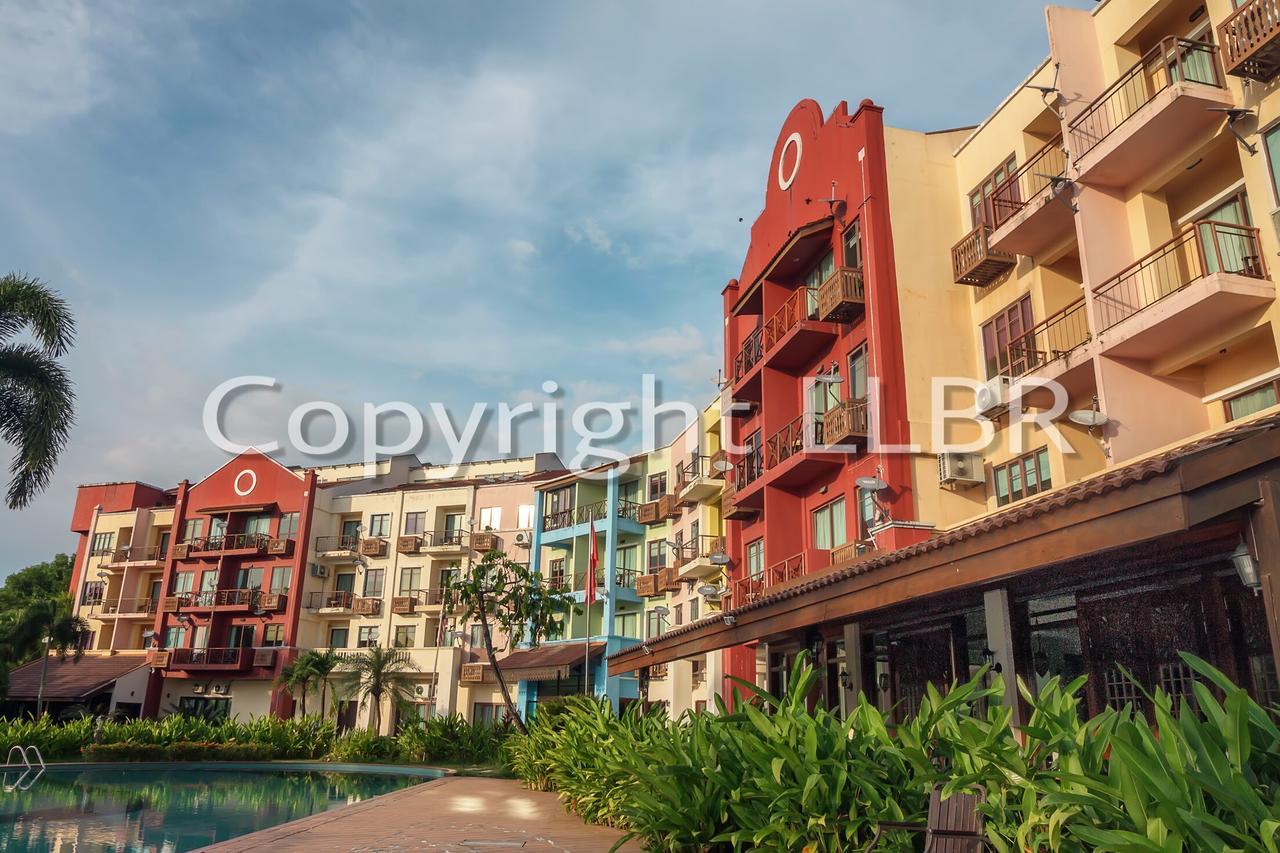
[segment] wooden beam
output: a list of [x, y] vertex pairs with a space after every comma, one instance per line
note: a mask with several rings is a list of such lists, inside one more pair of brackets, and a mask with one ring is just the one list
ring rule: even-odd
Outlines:
[[1273, 657], [1280, 668], [1280, 480], [1263, 480], [1258, 483], [1258, 489], [1261, 499], [1251, 518], [1252, 534], [1258, 557], [1265, 611]]

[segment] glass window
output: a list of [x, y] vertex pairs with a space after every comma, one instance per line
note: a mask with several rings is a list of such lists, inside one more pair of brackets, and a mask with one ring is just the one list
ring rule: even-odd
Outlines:
[[638, 479], [619, 482], [619, 499], [624, 502], [633, 504], [641, 502], [640, 492], [641, 490], [641, 483]]
[[402, 596], [406, 596], [411, 594], [421, 588], [421, 567], [407, 567], [401, 569], [399, 577], [398, 590], [398, 594]]
[[869, 490], [861, 489], [859, 492], [859, 497], [861, 528], [865, 535], [876, 522], [878, 518], [878, 509], [876, 503], [875, 493]]
[[341, 536], [346, 539], [359, 538], [360, 519], [347, 519], [342, 521], [341, 530]]
[[834, 253], [829, 251], [812, 266], [805, 277], [804, 285], [811, 288], [817, 288], [831, 276], [835, 268]]
[[246, 517], [243, 532], [248, 535], [257, 535], [268, 536], [270, 532], [271, 516], [264, 514], [257, 514]]
[[849, 354], [849, 399], [853, 400], [866, 399], [868, 391], [867, 353], [866, 346], [862, 345]]
[[700, 599], [694, 598], [689, 600], [689, 618], [691, 622], [698, 620], [700, 617]]
[[674, 625], [678, 626], [683, 625], [683, 616], [684, 608], [682, 603], [674, 605]]
[[210, 538], [219, 539], [225, 535], [227, 530], [227, 519], [223, 518], [212, 518], [210, 521]]
[[861, 237], [860, 219], [855, 219], [845, 232], [843, 238], [843, 262], [844, 266], [857, 269], [861, 269], [863, 265]]
[[1280, 400], [1277, 393], [1277, 387], [1275, 381], [1227, 399], [1225, 403], [1228, 420], [1234, 420], [1251, 415], [1277, 404]]
[[295, 512], [290, 512], [282, 515], [280, 520], [278, 538], [287, 539], [296, 538], [299, 525], [299, 513]]
[[380, 568], [376, 569], [371, 568], [366, 570], [365, 577], [364, 592], [364, 596], [372, 598], [381, 597], [384, 591], [385, 569]]
[[749, 577], [758, 577], [763, 573], [764, 567], [764, 543], [762, 538], [749, 543], [746, 547], [746, 564], [747, 572]]
[[1024, 342], [1022, 346], [1015, 346], [1034, 325], [1030, 293], [1026, 294], [982, 325], [981, 330], [987, 379], [999, 375], [1020, 376], [1036, 366], [1031, 360], [1035, 354], [1035, 347]]
[[357, 648], [369, 648], [377, 646], [379, 635], [379, 626], [361, 626], [358, 630]]
[[329, 631], [329, 639], [328, 644], [330, 648], [344, 648], [348, 646], [349, 629], [346, 625], [339, 627], [332, 627]]
[[263, 568], [259, 567], [245, 567], [237, 570], [237, 578], [236, 589], [261, 589], [264, 572]]
[[533, 504], [523, 504], [518, 507], [518, 521], [517, 528], [523, 530], [528, 530], [533, 528], [534, 524], [535, 508]]
[[647, 566], [650, 573], [658, 571], [666, 566], [666, 543], [662, 540], [657, 540], [646, 543], [647, 559]]
[[483, 635], [483, 627], [479, 624], [472, 624], [469, 629], [469, 645], [474, 649], [482, 649], [485, 647]]
[[842, 546], [846, 543], [845, 500], [841, 497], [813, 511], [812, 515], [813, 523], [814, 547], [819, 549], [828, 550]]
[[167, 629], [165, 637], [165, 648], [171, 649], [184, 647], [186, 639], [186, 627], [171, 627]]
[[501, 507], [485, 507], [480, 509], [479, 514], [479, 523], [481, 531], [496, 531], [501, 530]]
[[370, 516], [369, 537], [380, 538], [387, 537], [390, 533], [390, 514], [383, 513], [381, 514], [375, 514]]
[[659, 613], [651, 610], [646, 612], [646, 639], [651, 639], [663, 634], [662, 618]]
[[182, 542], [188, 542], [199, 537], [203, 534], [204, 524], [204, 519], [188, 519], [184, 525]]
[[505, 719], [505, 706], [499, 703], [474, 702], [473, 707], [472, 724], [495, 725]]
[[615, 615], [614, 620], [614, 635], [619, 636], [633, 638], [639, 637], [638, 631], [639, 623], [639, 612], [628, 612]]
[[998, 507], [1053, 488], [1047, 448], [1042, 448], [1001, 465], [993, 467], [993, 481]]
[[114, 533], [107, 532], [95, 534], [92, 545], [91, 553], [94, 555], [99, 555], [111, 553], [114, 541]]
[[281, 647], [284, 643], [284, 626], [280, 624], [269, 624], [264, 626], [262, 643], [263, 647]]
[[270, 591], [273, 593], [281, 593], [288, 592], [291, 585], [292, 567], [288, 566], [277, 566], [272, 569]]
[[648, 477], [648, 501], [655, 501], [667, 494], [667, 475], [665, 471], [660, 473], [653, 474]]
[[393, 644], [395, 648], [411, 648], [415, 646], [415, 640], [416, 626], [412, 625], [401, 625], [396, 627], [393, 640]]
[[172, 593], [177, 594], [189, 593], [193, 588], [194, 582], [194, 572], [187, 571], [174, 573]]
[[404, 523], [404, 535], [421, 535], [425, 529], [425, 523], [426, 513], [422, 511], [406, 513]]

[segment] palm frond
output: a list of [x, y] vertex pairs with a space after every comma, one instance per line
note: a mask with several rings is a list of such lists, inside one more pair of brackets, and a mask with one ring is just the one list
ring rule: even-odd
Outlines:
[[11, 272], [0, 279], [0, 340], [10, 337], [25, 328], [29, 329], [43, 352], [53, 357], [61, 356], [73, 345], [75, 336], [75, 322], [66, 301], [37, 278]]
[[16, 453], [10, 467], [11, 481], [7, 494], [7, 503], [12, 510], [24, 507], [48, 485], [59, 455], [66, 445], [74, 419], [73, 407], [75, 397], [71, 382], [65, 370], [47, 354], [30, 345], [0, 346], [0, 438], [15, 447]]

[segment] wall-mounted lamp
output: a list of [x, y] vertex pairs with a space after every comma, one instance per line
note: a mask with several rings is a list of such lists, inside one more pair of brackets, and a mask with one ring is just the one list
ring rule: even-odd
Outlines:
[[988, 647], [984, 647], [981, 653], [984, 663], [989, 667], [991, 671], [997, 674], [1002, 673], [1002, 665], [995, 660], [996, 656], [994, 651]]
[[879, 672], [877, 679], [877, 686], [882, 693], [886, 693], [889, 691], [890, 683], [888, 672]]
[[723, 615], [722, 620], [726, 626], [733, 626], [736, 622], [736, 617], [732, 615]]
[[846, 690], [852, 689], [852, 680], [848, 670], [841, 670], [838, 677], [841, 687]]
[[1242, 583], [1257, 594], [1262, 587], [1258, 563], [1250, 551], [1242, 535], [1237, 547], [1230, 556], [1233, 565]]

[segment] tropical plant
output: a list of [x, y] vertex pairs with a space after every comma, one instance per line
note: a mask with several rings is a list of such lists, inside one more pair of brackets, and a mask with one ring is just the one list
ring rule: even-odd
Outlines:
[[307, 695], [313, 682], [317, 678], [308, 655], [304, 653], [282, 667], [275, 681], [276, 687], [281, 687], [293, 694], [300, 695], [300, 710], [303, 717], [307, 717]]
[[375, 646], [367, 649], [361, 654], [344, 659], [339, 679], [339, 689], [344, 695], [353, 696], [362, 702], [368, 701], [371, 707], [369, 730], [374, 733], [380, 732], [382, 703], [385, 697], [398, 709], [406, 709], [411, 705], [414, 684], [408, 673], [419, 671], [410, 657], [402, 651]]
[[[74, 343], [75, 324], [66, 301], [36, 278], [12, 273], [0, 278], [0, 440], [14, 448], [15, 455], [10, 467], [11, 479], [6, 496], [9, 509], [22, 509], [47, 486], [73, 424], [74, 391], [69, 376], [58, 361]], [[23, 330], [28, 331], [34, 343], [5, 342]]]
[[396, 737], [402, 760], [424, 764], [438, 762], [493, 765], [501, 757], [503, 745], [511, 730], [509, 726], [478, 722], [468, 722], [458, 714], [420, 719], [412, 718], [405, 723]]
[[487, 553], [466, 572], [458, 572], [445, 593], [460, 610], [460, 622], [478, 621], [481, 627], [482, 639], [505, 705], [508, 717], [522, 734], [527, 734], [527, 727], [517, 710], [497, 657], [493, 637], [493, 628], [498, 626], [507, 637], [522, 637], [531, 646], [537, 646], [553, 627], [573, 606], [571, 595], [543, 584], [527, 564], [515, 562], [497, 549]]
[[299, 659], [306, 659], [306, 664], [314, 676], [314, 681], [319, 684], [320, 692], [320, 717], [327, 717], [327, 698], [329, 687], [329, 683], [333, 673], [342, 665], [343, 659], [342, 655], [332, 649], [314, 649], [304, 652]]
[[332, 761], [349, 762], [388, 761], [395, 760], [399, 754], [399, 748], [395, 739], [377, 734], [376, 729], [351, 731], [337, 739], [327, 758]]

